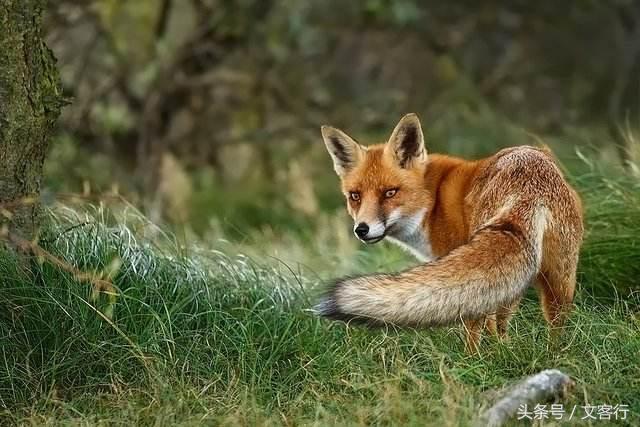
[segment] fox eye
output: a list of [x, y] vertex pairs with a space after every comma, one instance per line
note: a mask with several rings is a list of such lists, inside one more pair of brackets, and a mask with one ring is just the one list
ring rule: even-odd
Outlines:
[[386, 190], [384, 195], [385, 195], [386, 198], [390, 198], [396, 195], [398, 189], [388, 189], [390, 190]]
[[349, 192], [349, 196], [351, 200], [356, 201], [356, 202], [360, 200], [360, 193], [358, 192]]

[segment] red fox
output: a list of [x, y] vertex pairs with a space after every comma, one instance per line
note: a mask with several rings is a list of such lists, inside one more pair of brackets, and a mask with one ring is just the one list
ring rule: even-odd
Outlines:
[[504, 149], [485, 159], [469, 161], [444, 155], [427, 154], [421, 125], [416, 114], [408, 114], [399, 121], [386, 144], [363, 146], [340, 130], [326, 126], [322, 126], [322, 135], [340, 180], [348, 211], [354, 221], [354, 233], [361, 241], [371, 244], [387, 239], [406, 249], [424, 263], [399, 273], [368, 275], [337, 280], [314, 308], [317, 313], [328, 318], [412, 326], [443, 326], [462, 319], [466, 332], [466, 344], [469, 350], [477, 351], [483, 327], [500, 337], [506, 338], [509, 318], [531, 282], [536, 282], [544, 315], [552, 331], [562, 325], [571, 308], [575, 289], [577, 261], [583, 233], [582, 206], [578, 194], [569, 186], [548, 150], [525, 146]]

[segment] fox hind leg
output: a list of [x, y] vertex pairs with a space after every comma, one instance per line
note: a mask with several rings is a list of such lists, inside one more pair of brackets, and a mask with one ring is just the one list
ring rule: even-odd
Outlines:
[[576, 282], [576, 276], [575, 267], [568, 271], [565, 269], [550, 269], [538, 275], [537, 282], [543, 314], [552, 332], [553, 333], [560, 329], [564, 324], [568, 316], [572, 309]]
[[481, 318], [469, 320], [464, 320], [463, 325], [465, 330], [466, 340], [465, 340], [467, 352], [472, 353], [479, 353], [479, 343], [480, 345], [482, 331], [485, 324], [485, 317], [481, 317]]
[[497, 324], [497, 313], [491, 313], [486, 316], [485, 325], [485, 327], [489, 334], [489, 335], [496, 336], [498, 335]]
[[508, 327], [510, 319], [517, 309], [520, 303], [520, 299], [518, 299], [507, 306], [501, 307], [497, 310], [496, 315], [496, 332], [498, 337], [504, 340], [508, 340]]

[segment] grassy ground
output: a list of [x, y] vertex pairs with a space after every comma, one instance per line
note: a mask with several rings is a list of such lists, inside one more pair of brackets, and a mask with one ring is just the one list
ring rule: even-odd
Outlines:
[[[52, 212], [41, 245], [81, 271], [101, 271], [111, 275], [118, 292], [114, 299], [104, 295], [96, 298], [89, 284], [80, 282], [70, 273], [47, 262], [33, 263], [27, 276], [13, 255], [5, 251], [0, 254], [0, 405], [2, 418], [6, 423], [82, 425], [188, 425], [211, 424], [322, 425], [405, 424], [442, 426], [469, 424], [502, 387], [524, 376], [548, 368], [560, 368], [574, 377], [578, 385], [564, 403], [567, 409], [577, 405], [626, 404], [631, 412], [623, 423], [636, 426], [640, 419], [640, 298], [632, 292], [640, 275], [640, 184], [626, 177], [606, 178], [593, 170], [575, 179], [588, 207], [588, 232], [580, 267], [580, 285], [574, 313], [560, 342], [551, 345], [533, 291], [512, 322], [511, 340], [505, 344], [486, 338], [481, 356], [465, 354], [458, 327], [433, 330], [368, 330], [320, 320], [308, 311], [322, 282], [339, 273], [396, 268], [409, 262], [400, 253], [384, 246], [362, 250], [349, 239], [345, 222], [338, 217], [321, 217], [316, 231], [305, 237], [251, 235], [241, 245], [213, 241], [185, 246], [133, 214], [117, 215], [98, 209], [81, 215], [60, 207]], [[224, 255], [240, 250], [254, 257]], [[585, 414], [579, 407], [572, 424]]]

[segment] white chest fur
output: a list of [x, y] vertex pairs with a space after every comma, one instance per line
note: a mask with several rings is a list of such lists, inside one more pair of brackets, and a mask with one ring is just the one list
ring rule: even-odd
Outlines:
[[393, 212], [388, 221], [393, 224], [394, 233], [387, 236], [387, 239], [401, 247], [422, 262], [428, 262], [435, 259], [432, 250], [428, 235], [428, 231], [421, 226], [427, 209], [420, 211], [413, 215], [408, 217], [401, 217], [399, 212]]

